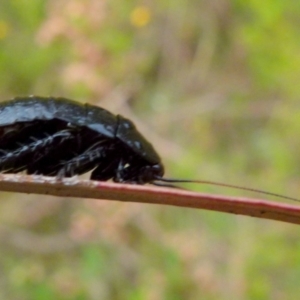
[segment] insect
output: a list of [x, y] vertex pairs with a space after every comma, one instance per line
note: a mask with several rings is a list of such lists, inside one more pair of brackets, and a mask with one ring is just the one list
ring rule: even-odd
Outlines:
[[164, 170], [161, 160], [151, 144], [141, 135], [131, 121], [119, 115], [115, 115], [102, 108], [88, 104], [81, 104], [74, 101], [62, 98], [47, 98], [31, 96], [23, 98], [17, 98], [0, 103], [0, 171], [7, 173], [15, 173], [26, 170], [27, 174], [37, 174], [67, 177], [85, 173], [93, 169], [90, 179], [103, 181], [111, 179], [117, 182], [145, 184], [163, 176]]
[[255, 189], [208, 181], [172, 179], [164, 178], [164, 167], [159, 156], [152, 145], [142, 135], [131, 121], [120, 115], [115, 115], [104, 109], [90, 104], [81, 104], [72, 100], [61, 98], [32, 96], [28, 97], [21, 97], [0, 103], [0, 173], [17, 173], [25, 170], [29, 174], [38, 174], [50, 176], [69, 177], [82, 174], [92, 170], [91, 176], [92, 180], [106, 181], [110, 179], [116, 182], [135, 184], [142, 184], [151, 183], [157, 185], [169, 186], [173, 182], [189, 182], [211, 184], [252, 191], [294, 200], [297, 199]]

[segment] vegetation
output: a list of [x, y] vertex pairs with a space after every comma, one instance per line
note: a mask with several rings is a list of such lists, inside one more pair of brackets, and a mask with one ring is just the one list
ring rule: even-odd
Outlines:
[[[288, 0], [264, 1], [253, 0], [175, 1], [36, 0], [0, 2], [0, 98], [6, 100], [15, 96], [32, 94], [62, 96], [84, 102], [91, 102], [133, 119], [140, 129], [155, 146], [165, 162], [168, 177], [206, 179], [253, 187], [294, 196], [300, 195], [299, 181], [300, 165], [298, 130], [300, 126], [299, 97], [300, 60], [299, 27], [300, 2]], [[163, 206], [78, 199], [74, 200], [40, 196], [2, 193], [0, 207], [0, 298], [21, 300], [32, 299], [80, 300], [85, 299], [209, 299], [294, 299], [299, 293], [300, 247], [298, 226], [219, 213]], [[224, 194], [247, 195], [240, 191], [230, 191], [223, 188], [189, 185], [191, 189]]]

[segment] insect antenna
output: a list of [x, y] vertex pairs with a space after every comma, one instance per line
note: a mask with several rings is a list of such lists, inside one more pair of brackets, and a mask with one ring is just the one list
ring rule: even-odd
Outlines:
[[151, 182], [151, 184], [157, 186], [166, 187], [175, 188], [182, 189], [181, 187], [171, 184], [164, 183], [162, 182], [158, 182], [162, 180], [158, 179], [157, 180], [159, 181], [155, 181]]
[[253, 192], [267, 195], [281, 198], [298, 202], [300, 202], [300, 200], [296, 198], [291, 197], [275, 193], [252, 188], [223, 183], [210, 181], [202, 180], [198, 180], [178, 179], [156, 177], [156, 180], [162, 182], [161, 185], [158, 181], [158, 183], [152, 183], [159, 186], [164, 186], [178, 188], [177, 186], [173, 186], [172, 184], [166, 184], [165, 186], [163, 182], [170, 183], [194, 183], [219, 186], [224, 187], [225, 187]]

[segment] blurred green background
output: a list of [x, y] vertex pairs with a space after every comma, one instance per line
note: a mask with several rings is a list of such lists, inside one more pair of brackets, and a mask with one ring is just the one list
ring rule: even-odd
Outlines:
[[[62, 96], [84, 102], [94, 103], [133, 119], [141, 132], [154, 144], [164, 161], [168, 177], [205, 179], [258, 188], [300, 198], [300, 139], [298, 135], [300, 127], [300, 2], [289, 0], [194, 0], [188, 1], [52, 0], [0, 1], [0, 93], [2, 101], [20, 95]], [[300, 229], [296, 225], [212, 212], [163, 206], [78, 199], [64, 199], [44, 196], [1, 193], [0, 210], [0, 299], [32, 300], [105, 299], [147, 300], [162, 299], [297, 299], [300, 293]], [[206, 192], [246, 196], [257, 195], [215, 187], [188, 185], [193, 189]]]

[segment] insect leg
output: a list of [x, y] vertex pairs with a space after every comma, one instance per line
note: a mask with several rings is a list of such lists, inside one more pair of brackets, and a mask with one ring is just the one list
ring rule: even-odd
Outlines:
[[51, 175], [57, 175], [61, 178], [62, 177], [68, 177], [85, 173], [91, 170], [101, 162], [106, 156], [106, 148], [107, 147], [103, 146], [95, 149], [90, 149], [79, 155], [65, 162], [60, 163], [60, 168], [55, 170]]
[[96, 169], [94, 169], [91, 175], [91, 180], [106, 181], [114, 177], [118, 168], [119, 163], [120, 159], [117, 157], [113, 158], [112, 156], [110, 159], [105, 159], [100, 161], [97, 166]]
[[124, 159], [120, 159], [117, 166], [114, 178], [115, 183], [116, 182], [123, 182], [124, 180], [124, 174], [125, 164], [123, 160]]
[[36, 152], [39, 152], [48, 147], [56, 140], [65, 140], [71, 138], [72, 134], [68, 131], [62, 131], [46, 137], [42, 139], [38, 139], [32, 138], [30, 143], [26, 145], [27, 144], [22, 144], [17, 148], [11, 151], [0, 150], [4, 154], [0, 158], [0, 171], [11, 172], [16, 173], [26, 169], [32, 162], [34, 156]]

